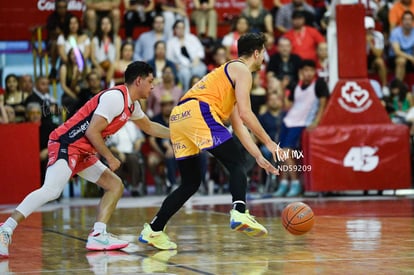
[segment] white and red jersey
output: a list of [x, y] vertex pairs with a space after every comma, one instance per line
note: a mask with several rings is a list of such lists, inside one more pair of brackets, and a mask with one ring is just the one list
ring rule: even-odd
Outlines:
[[[96, 151], [85, 135], [86, 131], [95, 112], [107, 119], [109, 124], [102, 132], [102, 137], [105, 139], [119, 130], [131, 117], [134, 119], [139, 119], [145, 116], [138, 102], [139, 101], [132, 102], [128, 93], [127, 87], [124, 85], [119, 85], [99, 93], [90, 100], [72, 117], [62, 125], [52, 132], [49, 137], [50, 141], [58, 142], [63, 145], [73, 146], [84, 152], [92, 153], [96, 153]], [[122, 93], [123, 99], [123, 109], [112, 117], [103, 113], [106, 111], [98, 111], [100, 106], [99, 105], [102, 98], [106, 93], [112, 93], [118, 96], [118, 93]], [[114, 103], [113, 108], [117, 108], [119, 104]]]

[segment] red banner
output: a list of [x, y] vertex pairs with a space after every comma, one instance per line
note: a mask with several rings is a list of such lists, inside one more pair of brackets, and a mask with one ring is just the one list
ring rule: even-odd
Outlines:
[[1, 138], [0, 147], [0, 165], [1, 169], [0, 178], [1, 187], [0, 198], [0, 204], [5, 204], [18, 203], [28, 194], [32, 191], [40, 187], [40, 166], [39, 133], [39, 125], [30, 123], [22, 123], [20, 124], [12, 124], [0, 125], [0, 134]]
[[375, 190], [411, 188], [410, 164], [409, 143], [409, 135], [408, 128], [404, 125], [382, 124], [373, 125], [321, 126], [312, 131], [306, 131], [304, 137], [304, 153], [306, 163], [311, 165], [311, 172], [305, 174], [307, 190], [318, 191], [347, 190]]

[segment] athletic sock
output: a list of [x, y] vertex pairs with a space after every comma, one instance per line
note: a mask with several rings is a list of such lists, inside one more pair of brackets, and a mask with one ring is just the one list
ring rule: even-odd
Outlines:
[[93, 229], [93, 231], [92, 235], [100, 234], [102, 233], [106, 233], [106, 224], [101, 222], [95, 222]]
[[10, 217], [4, 222], [3, 226], [6, 227], [10, 228], [12, 231], [13, 232], [16, 228], [18, 224], [12, 217]]
[[234, 201], [233, 204], [233, 209], [234, 209], [241, 213], [245, 213], [246, 209], [246, 205], [244, 201], [237, 200], [239, 201]]

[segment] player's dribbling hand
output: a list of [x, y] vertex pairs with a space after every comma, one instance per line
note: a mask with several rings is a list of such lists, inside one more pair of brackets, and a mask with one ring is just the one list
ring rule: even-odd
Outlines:
[[111, 158], [106, 160], [111, 171], [115, 171], [119, 168], [121, 164], [120, 160], [114, 157]]
[[256, 161], [259, 166], [265, 170], [267, 174], [279, 175], [279, 170], [272, 165], [269, 161], [262, 156], [261, 156], [257, 158], [256, 157]]
[[272, 141], [268, 144], [266, 144], [267, 149], [272, 153], [273, 160], [276, 162], [280, 161], [284, 161], [284, 156], [283, 151], [278, 144]]

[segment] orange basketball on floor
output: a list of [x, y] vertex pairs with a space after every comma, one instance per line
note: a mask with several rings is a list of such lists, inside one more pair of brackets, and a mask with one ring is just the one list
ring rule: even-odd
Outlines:
[[285, 229], [289, 232], [294, 235], [300, 235], [304, 234], [310, 230], [311, 230], [314, 224], [314, 214], [311, 208], [306, 204], [302, 202], [294, 202], [287, 205], [282, 212], [281, 219], [282, 217], [282, 223]]

